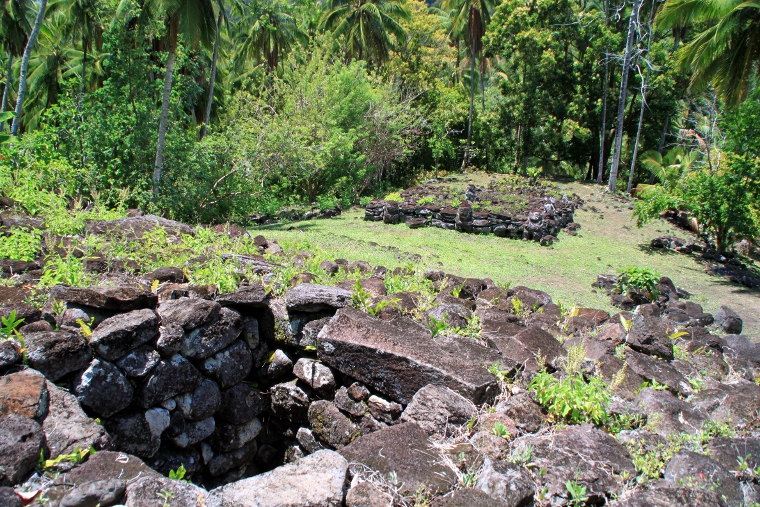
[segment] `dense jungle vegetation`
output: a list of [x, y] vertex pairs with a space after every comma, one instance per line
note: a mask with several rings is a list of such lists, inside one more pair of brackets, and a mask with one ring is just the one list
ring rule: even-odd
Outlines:
[[760, 107], [757, 84], [760, 61], [760, 9], [756, 3], [730, 0], [464, 0], [206, 0], [3, 0], [0, 21], [4, 75], [0, 185], [8, 196], [42, 189], [108, 206], [137, 207], [186, 221], [245, 220], [297, 203], [314, 203], [323, 209], [357, 203], [446, 170], [477, 169], [491, 172], [554, 175], [598, 181], [617, 191], [639, 192], [638, 218], [645, 222], [667, 208], [689, 209], [720, 249], [743, 237], [756, 238], [760, 219]]

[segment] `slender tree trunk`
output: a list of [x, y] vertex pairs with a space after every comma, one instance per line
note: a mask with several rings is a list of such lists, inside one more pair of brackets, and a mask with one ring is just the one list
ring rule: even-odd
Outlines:
[[153, 177], [153, 186], [152, 190], [153, 200], [156, 201], [159, 191], [159, 187], [163, 169], [163, 154], [167, 132], [172, 83], [176, 56], [178, 21], [176, 14], [170, 21], [170, 35], [169, 54], [166, 66], [164, 86], [159, 124], [157, 147]]
[[[605, 71], [603, 85], [604, 86], [603, 93], [602, 116], [600, 139], [600, 147], [597, 180], [597, 184], [602, 184], [603, 180], [604, 170], [605, 137], [606, 127], [607, 105], [609, 77], [609, 60], [607, 54], [605, 54], [605, 59], [604, 68]], [[606, 49], [605, 53], [607, 53], [610, 49]]]
[[[484, 82], [485, 66], [485, 62], [484, 58], [481, 58], [480, 63], [480, 80], [481, 92], [482, 114], [485, 114], [485, 93]], [[487, 172], [490, 172], [490, 162], [489, 145], [490, 143], [487, 135], [484, 140], [485, 142], [486, 168]]]
[[[11, 81], [12, 67], [13, 59], [13, 55], [9, 50], [8, 55], [8, 65], [6, 75], [6, 82], [2, 98], [2, 102], [0, 106], [0, 113], [5, 113], [7, 106], [7, 102], [10, 89]], [[5, 122], [0, 122], [0, 132], [4, 132]]]
[[86, 74], [87, 52], [87, 47], [88, 43], [87, 38], [83, 36], [82, 40], [83, 50], [82, 73], [81, 81], [80, 86], [80, 94], [84, 93], [86, 86]]
[[223, 10], [220, 8], [217, 24], [216, 37], [214, 46], [210, 76], [208, 97], [203, 123], [200, 134], [201, 141], [205, 137], [210, 120], [210, 116], [212, 107], [215, 83], [215, 79], [217, 68], [218, 53], [220, 42], [220, 35], [223, 18]]
[[[475, 68], [475, 61], [476, 53], [475, 38], [471, 35], [471, 74], [470, 79], [471, 83], [469, 112], [467, 141], [462, 167], [463, 171], [469, 163], [472, 135], [472, 128], [474, 104], [474, 92], [475, 80], [474, 76]], [[474, 22], [474, 16], [471, 10], [471, 22]]]
[[11, 128], [11, 135], [16, 136], [18, 133], [23, 107], [23, 102], [26, 91], [29, 59], [33, 49], [43, 21], [47, 4], [47, 0], [40, 0], [39, 10], [36, 17], [34, 25], [28, 40], [23, 54], [19, 78], [19, 82], [15, 115]]
[[633, 5], [629, 23], [626, 47], [623, 60], [620, 91], [617, 115], [617, 119], [612, 164], [610, 172], [609, 185], [610, 191], [615, 192], [621, 155], [622, 142], [628, 79], [631, 56], [634, 34], [639, 12], [640, 0], [633, 0]]
[[[641, 87], [641, 105], [639, 118], [635, 140], [633, 147], [632, 159], [627, 187], [627, 193], [631, 194], [631, 191], [637, 159], [639, 142], [643, 123], [643, 119], [646, 105], [646, 94], [648, 87], [648, 83], [651, 72], [651, 66], [647, 61], [647, 71]], [[651, 51], [652, 33], [652, 22], [656, 6], [653, 0], [653, 4], [650, 13], [647, 25], [648, 32], [647, 51], [647, 59]]]

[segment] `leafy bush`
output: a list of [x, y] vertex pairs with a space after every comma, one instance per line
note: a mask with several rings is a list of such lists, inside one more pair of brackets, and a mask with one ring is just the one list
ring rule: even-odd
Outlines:
[[565, 419], [574, 424], [581, 424], [589, 422], [601, 425], [609, 421], [606, 407], [610, 400], [608, 387], [602, 379], [594, 376], [587, 380], [579, 371], [559, 379], [542, 369], [532, 380], [529, 387], [535, 391], [537, 401], [548, 410], [551, 415], [559, 419]]
[[403, 202], [404, 200], [400, 193], [396, 192], [391, 192], [384, 197], [384, 200], [388, 201], [392, 201]]
[[7, 259], [25, 261], [33, 261], [39, 252], [40, 246], [41, 234], [36, 230], [28, 231], [22, 228], [13, 228], [6, 235], [0, 236], [0, 259]]
[[630, 267], [620, 272], [616, 288], [619, 293], [627, 293], [633, 290], [637, 290], [645, 292], [649, 294], [651, 299], [655, 298], [657, 292], [655, 288], [659, 283], [661, 277], [658, 273], [648, 268]]

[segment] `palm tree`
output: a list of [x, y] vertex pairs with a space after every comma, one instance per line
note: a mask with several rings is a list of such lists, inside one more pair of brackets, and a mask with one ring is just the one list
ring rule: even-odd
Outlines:
[[[675, 188], [680, 177], [690, 170], [699, 155], [698, 151], [686, 152], [680, 147], [674, 147], [663, 156], [658, 150], [650, 150], [642, 154], [640, 161], [641, 165], [660, 181], [660, 185], [667, 191], [671, 191]], [[654, 185], [650, 184], [640, 184], [638, 187], [640, 197], [645, 197], [654, 190]]]
[[[1, 103], [0, 104], [0, 115], [6, 111], [12, 80], [13, 59], [20, 56], [27, 42], [27, 35], [31, 29], [26, 18], [26, 12], [28, 8], [25, 0], [3, 0], [0, 10], [0, 42], [5, 50], [7, 55], [7, 65], [5, 85]], [[5, 120], [0, 123], [0, 133], [4, 130], [5, 124]]]
[[38, 35], [40, 31], [47, 7], [47, 0], [40, 0], [38, 10], [33, 27], [24, 50], [19, 77], [19, 82], [15, 112], [15, 116], [12, 123], [11, 130], [11, 135], [15, 137], [18, 133], [23, 107], [23, 103], [27, 85], [27, 77], [30, 57]]
[[[169, 108], [174, 70], [179, 36], [183, 35], [189, 44], [193, 45], [200, 42], [208, 48], [212, 38], [216, 33], [215, 15], [212, 0], [146, 0], [143, 9], [144, 13], [153, 13], [165, 17], [168, 30], [168, 55], [165, 72], [155, 163], [154, 165], [152, 194], [155, 202], [158, 196], [164, 161], [164, 151], [168, 124]], [[117, 19], [121, 18], [128, 5], [128, 0], [122, 0], [116, 12]]]
[[757, 74], [757, 66], [760, 61], [760, 6], [757, 2], [740, 0], [667, 0], [657, 16], [655, 22], [658, 29], [666, 29], [685, 26], [690, 23], [697, 23], [709, 26], [688, 43], [680, 48], [677, 58], [682, 69], [692, 72], [690, 90], [697, 93], [710, 84], [714, 86], [725, 103], [729, 106], [734, 106], [744, 100]]
[[60, 34], [64, 36], [72, 36], [77, 33], [81, 38], [81, 50], [80, 93], [84, 93], [87, 83], [87, 64], [88, 52], [92, 51], [94, 42], [100, 50], [102, 29], [99, 10], [101, 2], [97, 0], [52, 0], [48, 11], [51, 16], [60, 17], [62, 21]]
[[268, 86], [271, 87], [273, 75], [282, 57], [297, 42], [305, 43], [308, 38], [307, 34], [300, 28], [289, 12], [289, 6], [280, 0], [266, 0], [266, 2], [256, 5], [250, 15], [252, 22], [248, 31], [242, 35], [242, 43], [237, 57], [264, 62], [268, 78]]
[[[452, 30], [465, 34], [470, 46], [470, 60], [471, 66], [470, 75], [475, 77], [475, 62], [483, 46], [482, 41], [487, 26], [490, 21], [490, 14], [494, 7], [492, 0], [444, 0], [444, 9], [456, 11], [455, 19]], [[462, 167], [466, 167], [469, 162], [471, 148], [475, 87], [475, 80], [471, 78], [467, 141]]]
[[408, 20], [411, 15], [410, 11], [400, 3], [393, 0], [327, 0], [327, 9], [320, 22], [320, 29], [331, 31], [335, 37], [345, 36], [348, 49], [346, 54], [350, 58], [365, 59], [371, 64], [379, 65], [388, 58], [389, 52], [395, 45], [392, 35], [397, 43], [405, 38], [406, 32], [397, 20]]

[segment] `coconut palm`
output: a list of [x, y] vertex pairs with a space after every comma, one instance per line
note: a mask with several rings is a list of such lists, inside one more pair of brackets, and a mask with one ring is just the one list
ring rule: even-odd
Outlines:
[[[674, 147], [665, 154], [664, 156], [656, 150], [650, 150], [642, 154], [640, 160], [641, 165], [659, 180], [659, 184], [668, 191], [672, 191], [675, 188], [680, 177], [690, 170], [699, 155], [698, 151], [686, 152], [680, 147]], [[640, 197], [646, 197], [652, 190], [655, 185], [645, 184], [640, 184], [638, 188], [638, 193]]]
[[307, 34], [300, 28], [290, 13], [291, 7], [281, 0], [267, 0], [256, 5], [248, 16], [251, 21], [250, 29], [245, 33], [241, 34], [240, 47], [237, 58], [264, 62], [270, 85], [275, 71], [285, 53], [296, 43], [304, 43], [308, 38]]
[[80, 93], [84, 92], [87, 85], [87, 69], [88, 57], [93, 50], [93, 43], [100, 51], [102, 30], [100, 11], [100, 2], [96, 0], [53, 0], [49, 7], [49, 16], [54, 17], [60, 20], [60, 29], [58, 33], [62, 36], [79, 36], [81, 40], [81, 66], [79, 71], [80, 75]]
[[[143, 6], [143, 16], [158, 15], [165, 18], [168, 30], [167, 37], [168, 55], [165, 72], [161, 111], [159, 119], [159, 128], [155, 162], [154, 166], [152, 195], [155, 201], [158, 196], [160, 183], [163, 170], [165, 141], [168, 125], [169, 108], [174, 70], [179, 36], [184, 36], [188, 43], [192, 45], [199, 43], [209, 48], [212, 39], [216, 34], [216, 20], [212, 0], [146, 0]], [[117, 10], [116, 19], [121, 19], [129, 4], [129, 0], [122, 0]]]
[[[494, 7], [493, 0], [444, 0], [443, 5], [444, 10], [456, 11], [452, 28], [453, 33], [463, 33], [470, 46], [470, 75], [475, 77], [475, 66], [476, 60], [483, 47], [482, 40], [487, 26], [490, 21], [490, 14]], [[471, 78], [470, 87], [470, 99], [467, 140], [462, 167], [466, 167], [469, 162], [471, 148], [475, 87], [475, 80]]]
[[320, 28], [332, 32], [334, 37], [345, 37], [348, 57], [366, 60], [371, 64], [378, 65], [387, 60], [390, 50], [399, 42], [405, 39], [406, 33], [398, 20], [405, 20], [411, 18], [411, 12], [400, 3], [393, 0], [327, 0], [327, 9], [320, 21]]
[[708, 26], [690, 42], [681, 47], [677, 56], [682, 69], [692, 72], [690, 87], [692, 91], [697, 92], [712, 84], [727, 105], [733, 106], [741, 102], [746, 96], [758, 73], [757, 67], [760, 62], [760, 2], [749, 0], [667, 0], [657, 16], [655, 22], [658, 29], [669, 29], [697, 23]]
[[21, 67], [19, 75], [19, 81], [15, 114], [11, 128], [11, 135], [15, 137], [18, 133], [21, 117], [23, 110], [23, 104], [27, 86], [27, 77], [30, 57], [43, 22], [47, 7], [47, 0], [40, 0], [37, 13], [34, 24], [26, 44], [22, 58]]

